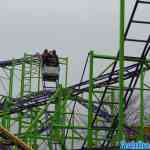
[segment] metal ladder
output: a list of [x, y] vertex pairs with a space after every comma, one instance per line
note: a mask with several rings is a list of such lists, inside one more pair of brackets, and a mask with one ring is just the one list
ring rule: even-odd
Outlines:
[[[128, 37], [129, 31], [131, 27], [132, 24], [150, 24], [150, 22], [142, 20], [135, 20], [134, 18], [137, 10], [140, 5], [149, 5], [150, 3], [149, 1], [146, 1], [136, 0], [131, 16], [129, 20], [125, 34], [125, 41], [137, 43], [144, 43], [145, 45], [142, 52], [140, 58], [142, 59], [140, 60], [145, 60], [147, 56], [150, 51], [150, 44], [149, 46], [150, 40], [150, 34], [147, 39], [136, 39], [130, 38]], [[136, 69], [135, 68], [136, 74], [130, 80], [130, 81], [128, 85], [128, 90], [126, 90], [124, 96], [125, 101], [125, 105], [124, 112], [128, 106], [129, 102], [134, 91], [134, 89], [136, 85], [141, 71], [144, 63], [144, 61], [138, 63]], [[117, 128], [118, 124], [118, 122], [119, 112], [118, 112], [115, 117], [112, 123], [111, 130], [109, 130], [105, 140], [103, 142], [101, 146], [102, 147], [109, 147], [114, 134]]]
[[[41, 65], [40, 60], [39, 60], [35, 57], [33, 55], [25, 54], [24, 57], [24, 95], [31, 94], [32, 92], [32, 83], [35, 82], [37, 82], [37, 80], [39, 80], [38, 83], [37, 91], [40, 91], [40, 75]], [[34, 81], [32, 80], [36, 79], [36, 81]], [[37, 83], [33, 83], [35, 84]]]
[[[146, 1], [136, 0], [129, 22], [126, 29], [125, 36], [125, 41], [137, 43], [144, 43], [145, 45], [143, 49], [142, 53], [140, 57], [141, 60], [145, 60], [150, 50], [150, 45], [149, 47], [150, 40], [150, 36], [146, 39], [136, 39], [128, 38], [129, 29], [131, 28], [131, 24], [150, 24], [150, 22], [141, 20], [135, 20], [134, 17], [138, 7], [139, 6], [143, 4], [144, 5], [149, 5], [150, 3], [150, 1]], [[125, 111], [127, 107], [132, 95], [137, 82], [142, 68], [144, 63], [144, 61], [141, 61], [140, 63], [139, 61], [134, 69], [134, 76], [131, 76], [130, 79], [128, 86], [128, 88], [125, 92], [124, 96], [125, 102], [125, 109], [124, 107]], [[119, 120], [118, 121], [119, 115], [119, 111], [117, 107], [117, 110], [114, 110], [117, 112], [113, 120], [112, 121], [111, 126], [107, 128], [105, 128], [106, 133], [107, 131], [106, 137], [101, 141], [100, 146], [101, 144], [100, 148], [109, 148], [110, 145], [111, 147], [111, 142], [113, 138], [115, 132], [118, 126]], [[110, 74], [108, 78], [108, 81], [105, 87], [104, 92], [100, 100], [100, 103], [98, 107], [92, 123], [92, 127], [95, 127], [96, 121], [99, 116], [99, 112], [100, 112], [102, 107], [104, 104], [104, 99], [106, 95], [108, 89], [109, 83], [114, 79], [112, 78], [116, 69], [118, 57], [119, 57], [119, 51], [117, 57], [117, 58], [115, 61]], [[82, 149], [86, 149], [86, 138], [81, 148]]]

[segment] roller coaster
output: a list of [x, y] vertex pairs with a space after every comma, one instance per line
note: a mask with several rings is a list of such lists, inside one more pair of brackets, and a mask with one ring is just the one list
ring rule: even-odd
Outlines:
[[[148, 57], [150, 49], [150, 34], [144, 39], [134, 39], [129, 37], [129, 33], [131, 30], [131, 24], [150, 24], [150, 22], [146, 21], [135, 20], [136, 10], [143, 5], [150, 5], [150, 1], [136, 0], [125, 34], [123, 29], [123, 42], [127, 43], [130, 42], [135, 45], [139, 43], [143, 45], [142, 51], [138, 52], [139, 57], [131, 56], [125, 56], [120, 61], [122, 52], [119, 50], [117, 56], [104, 55], [98, 54], [93, 51], [90, 51], [87, 57], [79, 83], [69, 86], [68, 85], [68, 58], [59, 58], [60, 66], [60, 79], [58, 87], [52, 86], [45, 88], [43, 83], [42, 76], [42, 67], [41, 60], [34, 55], [26, 54], [21, 59], [13, 59], [5, 61], [0, 61], [0, 70], [1, 74], [0, 79], [1, 86], [0, 105], [0, 119], [1, 123], [0, 130], [0, 149], [17, 150], [17, 149], [28, 150], [81, 150], [88, 149], [92, 150], [101, 149], [119, 149], [119, 145], [122, 140], [129, 141], [136, 141], [140, 140], [148, 143], [150, 139], [150, 127], [144, 125], [144, 91], [150, 89], [150, 87], [144, 83], [144, 74], [150, 70], [150, 61]], [[134, 93], [136, 91], [140, 91], [140, 121], [139, 125], [128, 125], [126, 122], [126, 114]], [[95, 75], [94, 74], [95, 65], [94, 60], [101, 60], [100, 59], [112, 61], [104, 70]], [[89, 71], [89, 79], [84, 80], [85, 72]], [[123, 90], [123, 96], [119, 99], [119, 93], [122, 88]], [[119, 66], [119, 62], [126, 62], [124, 66]], [[124, 82], [124, 88], [119, 84]], [[54, 83], [46, 83], [50, 85]]]

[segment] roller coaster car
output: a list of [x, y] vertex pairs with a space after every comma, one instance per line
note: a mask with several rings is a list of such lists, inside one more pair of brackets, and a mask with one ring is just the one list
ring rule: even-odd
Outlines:
[[42, 73], [43, 77], [43, 81], [56, 82], [58, 79], [59, 81], [59, 66], [52, 66], [44, 65], [43, 68], [43, 72]]
[[42, 69], [43, 73], [42, 71], [43, 79], [43, 81], [54, 82], [58, 82], [59, 78], [59, 59], [57, 55], [55, 50], [52, 51], [48, 53], [48, 50], [45, 50], [42, 56], [43, 70]]

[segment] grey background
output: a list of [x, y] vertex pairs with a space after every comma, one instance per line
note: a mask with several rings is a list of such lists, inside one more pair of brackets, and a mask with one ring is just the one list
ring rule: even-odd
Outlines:
[[[118, 31], [119, 19], [118, 21], [119, 0], [4, 0], [0, 0], [0, 47], [1, 59], [16, 58], [23, 56], [24, 52], [29, 53], [34, 53], [38, 51], [42, 52], [43, 48], [55, 49], [58, 51], [59, 55], [63, 57], [68, 56], [70, 60], [69, 73], [69, 79], [70, 83], [73, 83], [79, 81], [81, 70], [88, 52], [91, 50], [95, 50], [99, 53], [106, 54], [115, 55], [118, 48]], [[135, 0], [126, 0], [126, 8], [128, 12], [126, 14], [126, 19], [130, 14], [130, 9], [131, 11]]]

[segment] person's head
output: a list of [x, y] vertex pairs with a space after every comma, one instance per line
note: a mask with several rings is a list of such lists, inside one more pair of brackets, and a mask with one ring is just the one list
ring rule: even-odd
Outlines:
[[45, 48], [44, 53], [48, 53], [48, 50], [46, 49]]
[[56, 55], [56, 50], [52, 50], [52, 54], [55, 55]]
[[49, 54], [52, 55], [53, 54], [51, 50], [49, 50]]

